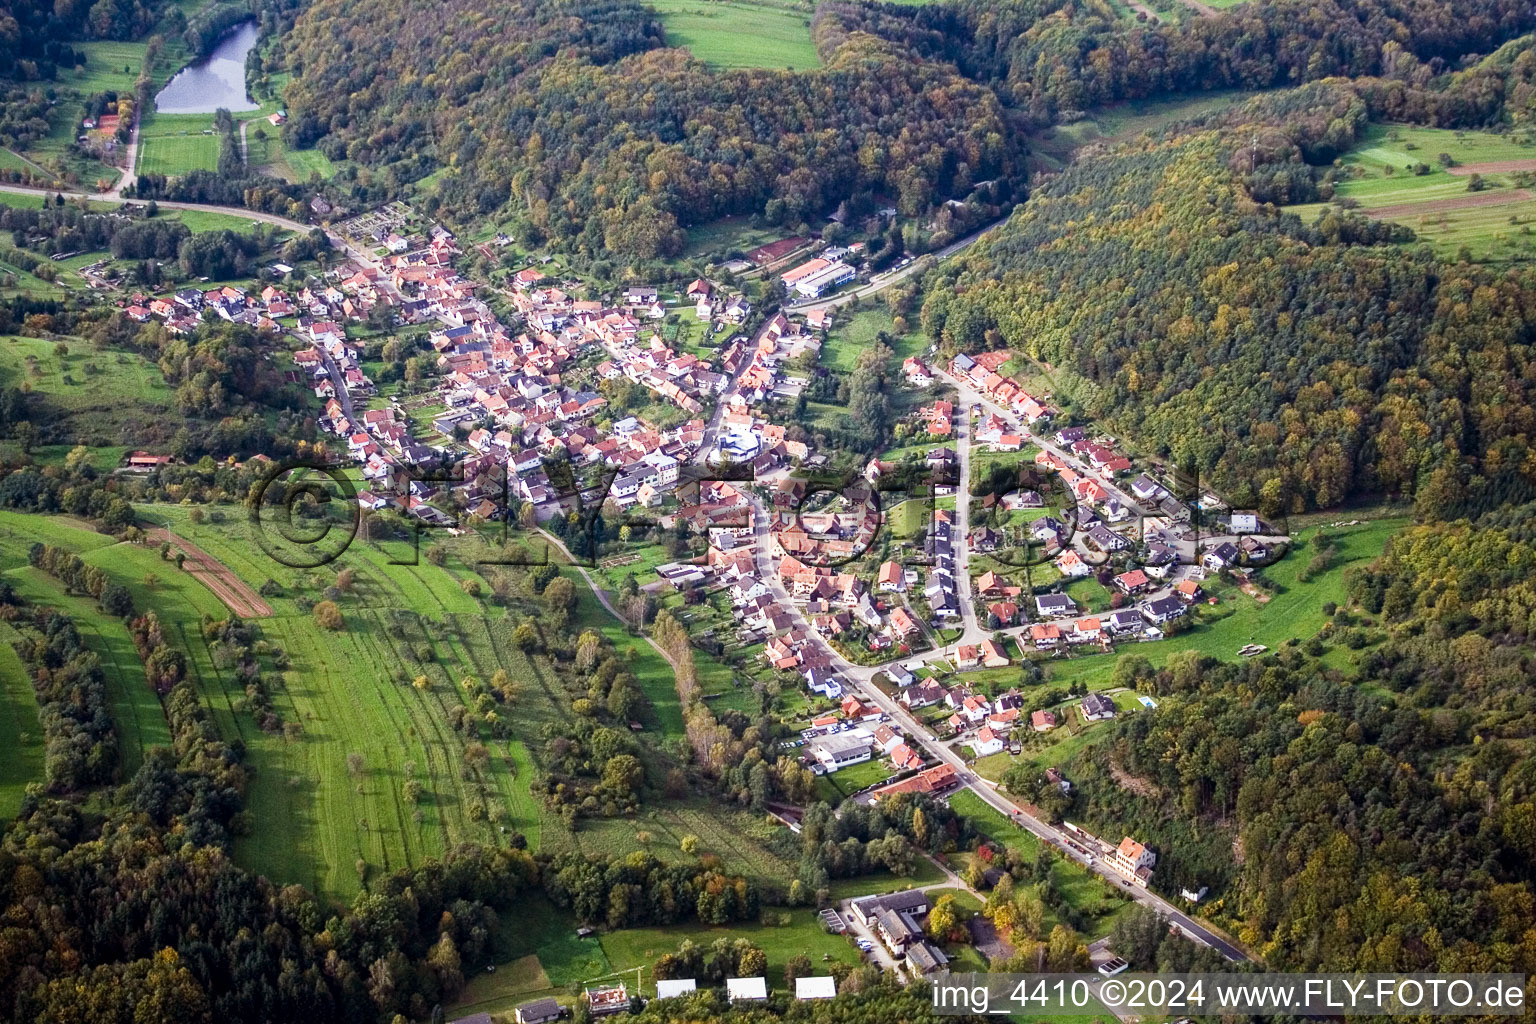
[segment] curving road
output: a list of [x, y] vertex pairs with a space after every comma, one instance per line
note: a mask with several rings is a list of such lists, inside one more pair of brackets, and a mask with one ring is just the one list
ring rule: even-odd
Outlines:
[[[316, 227], [274, 214], [237, 207], [156, 199], [158, 208], [221, 214], [276, 226], [298, 233], [306, 233]], [[0, 192], [28, 195], [61, 195], [68, 200], [83, 199], [92, 202], [120, 204], [127, 203], [144, 203], [148, 200], [130, 198], [112, 193], [93, 193], [0, 183]], [[373, 257], [337, 234], [326, 229], [326, 236], [332, 247], [363, 263], [373, 265]]]

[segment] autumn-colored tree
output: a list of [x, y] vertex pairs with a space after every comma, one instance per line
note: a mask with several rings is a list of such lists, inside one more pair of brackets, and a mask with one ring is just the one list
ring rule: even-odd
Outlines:
[[321, 628], [334, 631], [344, 627], [344, 617], [339, 607], [334, 601], [323, 600], [313, 605], [312, 614], [314, 622]]

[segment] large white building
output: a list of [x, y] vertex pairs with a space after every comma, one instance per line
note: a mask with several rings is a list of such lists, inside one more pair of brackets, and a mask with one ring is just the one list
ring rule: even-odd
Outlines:
[[818, 298], [827, 291], [835, 288], [854, 278], [856, 272], [851, 265], [837, 261], [804, 276], [794, 282], [792, 288], [802, 296], [811, 299]]
[[811, 752], [827, 771], [835, 771], [847, 766], [869, 760], [872, 756], [873, 746], [871, 736], [861, 731], [851, 731], [819, 737], [811, 743]]

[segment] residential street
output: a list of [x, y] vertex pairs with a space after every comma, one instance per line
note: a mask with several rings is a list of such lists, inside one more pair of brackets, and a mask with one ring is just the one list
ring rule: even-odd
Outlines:
[[[1221, 937], [1156, 894], [1131, 885], [1124, 877], [1097, 858], [1088, 858], [1068, 846], [1066, 833], [1027, 813], [972, 770], [961, 755], [937, 739], [898, 702], [874, 685], [873, 678], [881, 669], [851, 664], [814, 631], [783, 587], [773, 569], [770, 555], [766, 512], [759, 499], [754, 497], [754, 535], [759, 575], [797, 627], [805, 630], [826, 654], [846, 686], [857, 692], [859, 698], [878, 707], [934, 760], [953, 766], [964, 785], [995, 809], [1051, 845], [1058, 851], [1122, 888], [1126, 895], [1142, 905], [1152, 907], [1193, 940], [1217, 949], [1229, 960], [1246, 960], [1244, 952], [1233, 943]], [[933, 660], [943, 655], [937, 650], [914, 660]]]

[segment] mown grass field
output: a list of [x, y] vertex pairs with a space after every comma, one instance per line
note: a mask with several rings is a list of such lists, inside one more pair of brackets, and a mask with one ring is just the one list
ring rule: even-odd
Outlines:
[[687, 48], [698, 60], [718, 68], [767, 68], [785, 70], [810, 70], [820, 65], [810, 34], [811, 9], [803, 4], [770, 0], [651, 0], [650, 5], [660, 17], [670, 46]]
[[[1454, 256], [1464, 248], [1476, 259], [1501, 260], [1525, 259], [1536, 253], [1536, 194], [1519, 186], [1517, 171], [1536, 172], [1536, 142], [1527, 136], [1382, 124], [1373, 124], [1358, 146], [1341, 159], [1356, 175], [1336, 186], [1334, 203], [1343, 200], [1370, 215], [1407, 226], [1442, 254]], [[1298, 204], [1290, 209], [1309, 223], [1329, 208], [1329, 203]], [[1472, 172], [1478, 172], [1487, 187], [1481, 192], [1469, 192], [1468, 183]], [[1414, 174], [1413, 167], [1426, 164], [1429, 173]], [[1454, 161], [1450, 167], [1442, 166], [1442, 153]]]
[[189, 135], [157, 135], [140, 139], [137, 172], [142, 174], [182, 175], [194, 170], [217, 170], [221, 139], [216, 135], [193, 134]]
[[0, 822], [13, 817], [19, 808], [27, 783], [43, 780], [44, 746], [35, 697], [24, 665], [13, 648], [18, 636], [9, 624], [0, 624], [0, 751], [4, 752], [0, 759]]

